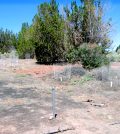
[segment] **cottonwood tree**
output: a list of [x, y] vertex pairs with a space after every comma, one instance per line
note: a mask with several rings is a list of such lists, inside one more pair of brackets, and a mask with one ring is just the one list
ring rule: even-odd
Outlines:
[[69, 39], [69, 44], [73, 46], [73, 48], [69, 51], [68, 52], [66, 58], [67, 56], [68, 61], [72, 62], [81, 61], [81, 64], [82, 62], [84, 68], [89, 69], [89, 70], [103, 65], [103, 64], [107, 64], [109, 63], [107, 57], [106, 59], [107, 48], [109, 48], [110, 44], [109, 34], [109, 30], [111, 26], [109, 22], [105, 23], [103, 19], [103, 5], [102, 0], [80, 0], [80, 5], [78, 5], [76, 1], [73, 1], [71, 4], [71, 9], [70, 9], [67, 7], [65, 7], [66, 18], [65, 21], [67, 22], [68, 26], [66, 27]]
[[71, 4], [71, 12], [70, 9], [67, 7], [65, 7], [64, 10], [66, 14], [65, 23], [66, 23], [65, 27], [68, 34], [70, 45], [73, 45], [74, 47], [78, 47], [80, 44], [81, 43], [83, 42], [81, 33], [81, 29], [82, 15], [82, 9], [81, 7], [77, 5], [76, 1], [73, 1]]
[[76, 46], [80, 46], [81, 44], [86, 43], [93, 45], [94, 44], [98, 44], [102, 46], [103, 48], [103, 52], [105, 52], [106, 48], [108, 48], [109, 47], [111, 42], [110, 41], [109, 36], [108, 36], [110, 31], [111, 25], [109, 21], [106, 24], [103, 20], [103, 4], [101, 0], [80, 0], [80, 5], [77, 4], [76, 1], [73, 1], [71, 4], [71, 9], [65, 7], [66, 19], [65, 21], [70, 22], [66, 24], [68, 24], [68, 28], [67, 28], [69, 32], [68, 36], [69, 36], [72, 45], [76, 47]]

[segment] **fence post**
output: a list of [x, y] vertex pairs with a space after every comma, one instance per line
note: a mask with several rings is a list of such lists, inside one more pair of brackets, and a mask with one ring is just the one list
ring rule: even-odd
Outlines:
[[56, 115], [55, 101], [55, 97], [56, 99], [55, 94], [55, 88], [52, 88], [52, 110], [53, 118], [56, 118], [57, 113]]

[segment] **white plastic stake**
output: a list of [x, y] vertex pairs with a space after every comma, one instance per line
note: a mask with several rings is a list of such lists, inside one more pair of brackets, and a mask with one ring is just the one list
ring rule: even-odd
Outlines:
[[110, 84], [111, 88], [113, 86], [113, 82], [111, 80]]
[[63, 78], [61, 76], [60, 79], [61, 83], [63, 80]]

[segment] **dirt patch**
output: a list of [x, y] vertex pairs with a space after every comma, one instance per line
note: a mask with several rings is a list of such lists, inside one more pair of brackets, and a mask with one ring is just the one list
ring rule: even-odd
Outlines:
[[37, 65], [40, 67], [36, 67], [27, 69], [20, 69], [15, 71], [15, 73], [22, 74], [38, 75], [41, 77], [48, 75], [54, 72], [55, 71], [60, 71], [64, 69], [64, 66], [59, 66], [45, 65]]
[[21, 105], [25, 103], [26, 102], [22, 99], [21, 98], [19, 99], [8, 98], [6, 99], [1, 101], [0, 104], [1, 105], [14, 105], [12, 106], [17, 105]]
[[120, 63], [116, 62], [115, 62], [111, 64], [111, 68], [114, 69], [120, 69]]
[[[105, 82], [99, 80], [90, 76], [92, 74], [87, 72], [79, 65], [73, 65], [71, 71], [71, 80], [62, 81], [53, 79], [53, 75], [48, 75], [53, 73], [53, 66], [39, 65], [35, 64], [35, 61], [26, 61], [23, 60], [19, 62], [20, 66], [16, 68], [11, 68], [4, 70], [0, 70], [0, 134], [42, 134], [52, 132], [58, 130], [58, 128], [67, 128], [71, 127], [75, 129], [73, 130], [64, 131], [63, 134], [119, 134], [120, 130], [120, 123], [119, 125], [120, 117], [120, 90], [118, 86], [116, 91], [112, 88], [106, 86]], [[52, 113], [52, 103], [51, 92], [54, 85], [55, 89], [56, 97], [55, 101], [56, 106], [57, 118], [52, 120], [48, 120]], [[62, 70], [63, 66], [56, 66], [56, 70]], [[118, 68], [118, 63], [116, 63], [112, 66], [117, 66]], [[114, 123], [116, 125], [110, 125]]]

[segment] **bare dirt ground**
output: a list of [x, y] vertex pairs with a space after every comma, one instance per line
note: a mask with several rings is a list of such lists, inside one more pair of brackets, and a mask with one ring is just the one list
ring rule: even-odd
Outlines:
[[[86, 71], [79, 65], [73, 65], [71, 71], [71, 79], [66, 81], [60, 81], [54, 80], [53, 75], [53, 65], [37, 65], [34, 60], [20, 60], [19, 64], [16, 68], [10, 67], [6, 69], [2, 68], [0, 71], [0, 134], [52, 134], [56, 133], [71, 134], [120, 134], [120, 79], [119, 75], [113, 83], [112, 88], [110, 85], [110, 81], [104, 80], [99, 79], [96, 75], [95, 71], [91, 72]], [[56, 87], [56, 107], [57, 115], [56, 119], [48, 120], [52, 112], [51, 103], [52, 102], [51, 95], [51, 90], [53, 86]], [[120, 69], [120, 63], [115, 63], [111, 65], [111, 72], [115, 72], [111, 80], [115, 80], [116, 74], [120, 74], [119, 67]], [[60, 70], [63, 66], [58, 66], [56, 69]], [[60, 132], [61, 129], [64, 132]]]

